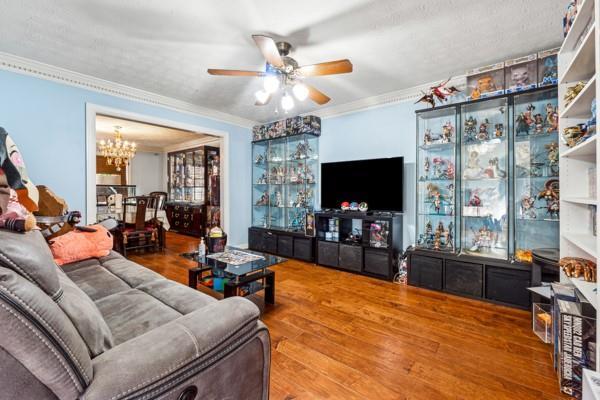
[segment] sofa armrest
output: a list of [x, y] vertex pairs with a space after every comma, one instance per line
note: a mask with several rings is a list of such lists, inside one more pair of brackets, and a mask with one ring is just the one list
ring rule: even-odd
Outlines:
[[[268, 398], [268, 385], [270, 358], [269, 337], [267, 329], [259, 320], [259, 309], [251, 302], [238, 296], [213, 303], [115, 347], [93, 359], [94, 379], [81, 398], [91, 400], [111, 400], [137, 398], [178, 398], [182, 390], [192, 385], [201, 393], [208, 391], [217, 397], [230, 398], [227, 392], [235, 388], [235, 375], [239, 382], [247, 374], [254, 374], [244, 378], [260, 389], [260, 396], [247, 398]], [[234, 381], [215, 387], [224, 376], [230, 374]], [[199, 398], [214, 398], [209, 396]]]

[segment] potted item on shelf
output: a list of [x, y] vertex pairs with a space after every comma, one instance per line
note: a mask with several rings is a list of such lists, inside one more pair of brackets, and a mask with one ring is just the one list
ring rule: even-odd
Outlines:
[[558, 64], [557, 55], [560, 48], [556, 48], [548, 50], [538, 52], [538, 85], [539, 87], [558, 84]]
[[506, 93], [514, 93], [532, 89], [537, 87], [537, 54], [532, 54], [530, 55], [505, 61], [505, 71]]
[[475, 100], [494, 96], [504, 94], [505, 79], [504, 72], [504, 62], [499, 63], [474, 69], [467, 72], [467, 88], [468, 100]]

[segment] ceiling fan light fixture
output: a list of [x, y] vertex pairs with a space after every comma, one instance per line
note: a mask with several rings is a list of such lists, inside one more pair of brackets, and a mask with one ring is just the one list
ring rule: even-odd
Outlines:
[[279, 78], [273, 75], [269, 75], [264, 78], [263, 85], [265, 90], [268, 94], [272, 94], [276, 92], [278, 89], [280, 85]]
[[292, 91], [293, 91], [294, 96], [300, 101], [304, 101], [308, 97], [309, 91], [306, 85], [302, 83], [296, 83], [293, 87]]
[[281, 99], [281, 105], [282, 109], [286, 111], [286, 112], [294, 108], [294, 101], [292, 97], [286, 92]]
[[257, 101], [261, 104], [265, 104], [268, 99], [270, 95], [267, 91], [263, 90], [260, 90], [255, 93], [255, 97]]

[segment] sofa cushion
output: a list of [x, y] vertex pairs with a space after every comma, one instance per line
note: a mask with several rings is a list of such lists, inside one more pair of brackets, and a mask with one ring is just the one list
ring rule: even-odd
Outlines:
[[95, 302], [111, 331], [116, 345], [138, 336], [179, 317], [197, 310], [218, 300], [196, 290], [167, 279], [147, 268], [128, 260], [117, 253], [112, 252], [108, 256], [97, 259], [91, 259], [63, 266], [65, 273]]
[[60, 295], [60, 286], [56, 270], [57, 268], [49, 248], [40, 231], [32, 231], [20, 234], [6, 230], [0, 230], [0, 265], [10, 269], [14, 271], [39, 287], [55, 301]]
[[75, 327], [85, 342], [89, 350], [92, 357], [99, 355], [113, 346], [113, 337], [111, 331], [97, 307], [91, 299], [72, 281], [67, 276], [63, 271], [58, 270], [58, 277], [64, 294], [56, 301], [62, 310], [68, 315]]

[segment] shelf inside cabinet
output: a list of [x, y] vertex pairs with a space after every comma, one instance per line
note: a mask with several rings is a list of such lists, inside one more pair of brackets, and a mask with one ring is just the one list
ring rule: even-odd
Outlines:
[[591, 156], [595, 156], [596, 152], [596, 139], [597, 141], [596, 135], [585, 141], [561, 153], [559, 157], [576, 158], [583, 157], [587, 158]]
[[589, 233], [576, 233], [564, 232], [563, 237], [573, 244], [578, 247], [582, 250], [595, 258], [597, 257], [596, 237]]
[[[578, 47], [573, 56], [564, 73], [559, 78], [559, 83], [562, 84], [572, 82], [576, 82], [582, 80], [586, 80], [593, 76], [595, 72], [595, 27], [592, 27], [584, 38], [582, 44]], [[593, 0], [586, 0], [586, 4], [589, 1], [593, 2]]]
[[577, 278], [571, 277], [567, 279], [583, 294], [583, 295], [590, 303], [595, 309], [598, 309], [598, 303], [597, 282], [587, 282], [581, 277]]
[[590, 79], [582, 90], [561, 114], [559, 119], [568, 118], [587, 118], [591, 117], [591, 104], [596, 95], [596, 78], [595, 76]]
[[590, 15], [593, 19], [593, 14], [594, 0], [585, 0], [579, 4], [577, 14], [569, 31], [560, 49], [559, 55], [563, 56], [567, 53], [571, 52], [576, 49], [577, 44], [577, 40], [583, 32], [590, 19]]
[[598, 204], [597, 200], [592, 198], [586, 197], [563, 197], [563, 199], [561, 200], [571, 203], [589, 205], [596, 205]]

